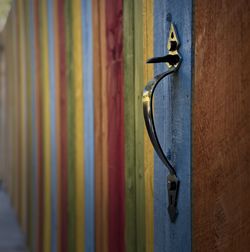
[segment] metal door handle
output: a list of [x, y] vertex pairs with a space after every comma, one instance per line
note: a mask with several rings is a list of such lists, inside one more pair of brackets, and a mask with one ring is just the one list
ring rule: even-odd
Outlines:
[[169, 34], [168, 44], [168, 48], [169, 52], [166, 56], [153, 58], [149, 59], [146, 63], [159, 63], [166, 62], [169, 69], [165, 72], [154, 77], [154, 79], [148, 82], [143, 91], [142, 101], [143, 103], [143, 110], [144, 118], [148, 134], [154, 148], [159, 157], [164, 164], [168, 169], [170, 173], [167, 178], [168, 186], [168, 193], [169, 203], [168, 210], [171, 221], [174, 222], [176, 218], [178, 213], [176, 208], [177, 206], [177, 197], [179, 186], [179, 181], [177, 177], [175, 168], [172, 165], [164, 153], [157, 136], [156, 130], [154, 122], [153, 109], [153, 98], [154, 92], [158, 84], [162, 79], [171, 74], [177, 72], [181, 63], [181, 57], [178, 50], [180, 44], [178, 39], [174, 25], [171, 23]]

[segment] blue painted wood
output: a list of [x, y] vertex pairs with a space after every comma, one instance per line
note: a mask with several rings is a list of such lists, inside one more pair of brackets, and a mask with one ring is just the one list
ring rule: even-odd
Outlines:
[[37, 141], [36, 108], [36, 71], [35, 48], [35, 27], [34, 22], [35, 24], [34, 9], [34, 0], [29, 0], [30, 24], [29, 28], [30, 30], [30, 39], [31, 51], [30, 55], [31, 59], [30, 58], [31, 66], [31, 95], [32, 109], [31, 107], [32, 113], [31, 117], [32, 129], [31, 135], [32, 141], [32, 149], [31, 147], [32, 155], [32, 189], [33, 187], [32, 194], [32, 208], [31, 212], [32, 216], [32, 238], [31, 251], [37, 251], [37, 237], [36, 233], [37, 229], [38, 210], [37, 206], [38, 206], [37, 175], [38, 164], [37, 147]]
[[85, 251], [91, 252], [95, 250], [94, 243], [94, 179], [94, 112], [93, 89], [93, 61], [92, 20], [92, 8], [91, 1], [87, 0], [82, 0], [82, 23], [83, 45], [83, 78], [84, 106], [84, 148], [85, 152], [84, 154], [85, 160], [84, 164], [85, 168]]
[[[154, 56], [161, 56], [167, 54], [167, 42], [170, 23], [167, 21], [170, 13], [172, 16], [172, 21], [176, 24], [181, 43], [180, 51], [183, 57], [183, 61], [178, 73], [174, 76], [170, 76], [160, 83], [155, 93], [155, 119], [157, 132], [160, 140], [165, 152], [171, 160], [177, 170], [177, 174], [180, 180], [180, 186], [178, 202], [178, 208], [179, 214], [175, 223], [171, 223], [167, 211], [168, 202], [167, 187], [167, 176], [168, 172], [155, 153], [154, 190], [154, 221], [155, 225], [154, 234], [154, 250], [164, 252], [164, 251], [187, 252], [191, 251], [191, 95], [192, 73], [192, 0], [154, 0], [154, 43], [155, 45]], [[159, 64], [155, 66], [155, 74], [159, 74], [167, 69], [166, 64]]]
[[57, 207], [58, 203], [57, 198], [57, 163], [56, 130], [56, 94], [55, 71], [55, 43], [54, 39], [55, 35], [54, 18], [54, 7], [55, 9], [54, 2], [56, 1], [51, 0], [47, 0], [48, 12], [48, 34], [49, 56], [49, 70], [50, 92], [50, 133], [51, 155], [51, 252], [57, 252], [57, 219], [58, 221], [57, 212]]

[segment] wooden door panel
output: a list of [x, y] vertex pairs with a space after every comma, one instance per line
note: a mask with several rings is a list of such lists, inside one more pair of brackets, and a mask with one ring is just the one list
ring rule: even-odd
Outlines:
[[250, 164], [249, 160], [250, 154], [250, 95], [249, 76], [250, 62], [249, 58], [250, 48], [250, 33], [249, 29], [250, 13], [250, 4], [248, 0], [243, 1], [223, 0], [218, 1], [204, 0], [195, 0], [195, 52], [193, 116], [193, 251], [250, 251]]

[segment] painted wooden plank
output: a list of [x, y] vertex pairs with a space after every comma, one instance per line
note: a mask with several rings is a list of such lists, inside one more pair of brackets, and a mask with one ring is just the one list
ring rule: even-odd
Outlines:
[[72, 54], [72, 6], [70, 0], [65, 0], [65, 7], [64, 11], [65, 15], [66, 40], [66, 64], [67, 94], [67, 147], [68, 145], [67, 152], [67, 175], [68, 205], [68, 251], [75, 251], [75, 156], [74, 158], [75, 153], [75, 149], [74, 142], [75, 138], [74, 119], [75, 115], [74, 106], [74, 91], [73, 78]]
[[30, 46], [31, 53], [30, 51], [31, 73], [31, 87], [32, 107], [31, 105], [32, 111], [31, 119], [32, 123], [31, 131], [32, 137], [32, 153], [31, 151], [32, 159], [32, 201], [31, 211], [32, 225], [32, 242], [30, 245], [32, 251], [37, 251], [37, 233], [38, 213], [37, 215], [38, 209], [38, 197], [37, 182], [36, 184], [37, 178], [38, 159], [37, 150], [37, 134], [36, 119], [37, 115], [36, 106], [36, 70], [35, 47], [35, 28], [34, 21], [35, 23], [34, 10], [34, 0], [29, 0], [29, 4], [30, 10], [29, 9], [30, 17], [30, 24], [29, 22], [30, 28]]
[[[17, 57], [16, 74], [17, 80], [16, 84], [17, 92], [17, 122], [19, 126], [21, 123], [21, 107], [20, 90], [20, 85], [18, 85], [18, 81], [20, 78], [20, 68], [19, 70], [20, 64], [20, 60], [19, 49], [20, 31], [18, 28], [19, 19], [19, 15], [17, 3], [15, 5], [16, 20], [15, 18], [16, 24], [16, 28], [17, 34], [16, 39], [16, 49]], [[19, 222], [21, 223], [21, 207], [22, 209], [21, 201], [22, 193], [21, 189], [22, 185], [21, 174], [21, 164], [22, 160], [21, 149], [21, 136], [20, 127], [17, 127], [17, 143], [18, 141], [17, 148], [17, 158], [18, 162], [17, 165], [18, 175], [17, 173], [18, 178], [19, 178], [17, 182], [18, 188], [18, 193], [17, 197], [18, 199], [17, 206], [18, 204], [17, 213]]]
[[62, 182], [61, 177], [62, 179], [61, 162], [62, 161], [61, 154], [61, 115], [60, 117], [61, 108], [60, 104], [61, 104], [60, 96], [61, 92], [60, 84], [60, 49], [59, 45], [60, 35], [58, 31], [59, 31], [58, 12], [59, 10], [58, 5], [58, 1], [53, 0], [54, 8], [54, 12], [53, 16], [54, 22], [54, 51], [55, 55], [54, 59], [55, 63], [55, 89], [56, 95], [55, 93], [56, 99], [56, 126], [57, 160], [57, 231], [58, 229], [57, 236], [57, 251], [61, 251], [61, 243], [62, 245], [61, 238], [62, 231], [61, 226], [62, 222], [61, 221], [62, 217], [61, 204], [61, 192]]
[[[197, 0], [195, 6], [195, 53], [193, 107], [193, 184], [193, 251], [250, 251], [249, 241], [250, 235], [249, 231], [250, 223], [249, 177], [250, 137], [249, 131], [250, 127], [250, 98], [249, 74], [250, 32], [249, 28], [250, 20], [249, 12], [250, 8], [250, 1], [203, 1]], [[236, 45], [240, 45], [241, 54], [235, 49]]]
[[109, 167], [108, 166], [108, 108], [107, 103], [108, 105], [107, 88], [107, 66], [106, 68], [107, 60], [107, 48], [106, 25], [106, 1], [100, 1], [100, 23], [101, 53], [101, 66], [102, 66], [101, 70], [102, 82], [101, 89], [102, 95], [101, 101], [102, 111], [102, 137], [103, 141], [102, 142], [102, 196], [103, 200], [102, 207], [103, 208], [102, 215], [102, 223], [103, 243], [102, 243], [104, 251], [108, 251], [109, 248], [108, 243], [108, 239], [109, 235], [108, 232], [109, 228], [108, 227], [109, 223], [108, 218], [108, 208], [109, 204], [108, 191], [108, 185], [109, 181], [108, 172]]
[[135, 95], [135, 132], [136, 160], [136, 200], [136, 214], [137, 236], [137, 251], [145, 251], [146, 247], [145, 246], [145, 193], [144, 170], [144, 123], [142, 107], [142, 91], [144, 87], [143, 66], [144, 53], [143, 48], [143, 0], [139, 0], [134, 2], [134, 12], [135, 34], [135, 75], [134, 79], [135, 85], [134, 89]]
[[[145, 191], [145, 233], [146, 251], [152, 252], [154, 249], [154, 217], [154, 189], [153, 191], [154, 185], [154, 167], [153, 148], [148, 135], [146, 128], [144, 126], [144, 169]], [[154, 70], [152, 64], [145, 64], [148, 58], [152, 57], [154, 49], [153, 48], [153, 36], [154, 32], [153, 27], [153, 18], [154, 20], [153, 6], [154, 0], [144, 0], [143, 5], [143, 26], [144, 30], [143, 37], [143, 44], [144, 56], [143, 60], [144, 66], [144, 85], [150, 80], [152, 79]]]
[[[168, 1], [154, 0], [154, 31], [155, 56], [161, 56], [166, 54], [167, 50], [166, 46], [170, 22], [167, 21], [172, 14], [172, 21], [176, 24], [180, 38], [181, 44], [180, 51], [183, 57], [183, 61], [177, 75], [163, 80], [155, 92], [155, 115], [156, 127], [158, 135], [165, 152], [169, 157], [177, 171], [178, 178], [180, 179], [180, 187], [178, 199], [178, 206], [179, 214], [175, 223], [171, 223], [167, 211], [168, 201], [167, 190], [167, 171], [157, 155], [155, 155], [154, 198], [154, 216], [155, 230], [154, 228], [155, 251], [191, 251], [191, 186], [190, 182], [191, 178], [191, 99], [192, 63], [192, 1], [188, 0], [182, 1]], [[155, 66], [155, 74], [158, 74], [166, 70], [166, 65], [160, 64]]]
[[94, 119], [95, 135], [94, 133], [95, 141], [95, 156], [99, 158], [95, 158], [95, 251], [108, 252], [108, 146], [107, 137], [108, 133], [107, 110], [106, 79], [107, 74], [106, 63], [106, 46], [107, 42], [106, 33], [106, 5], [105, 1], [94, 0], [92, 3], [93, 27], [93, 55], [94, 59], [99, 58], [100, 60], [94, 62], [93, 69], [94, 75], [93, 79], [94, 91]]
[[59, 95], [60, 103], [60, 159], [61, 157], [60, 163], [61, 167], [60, 188], [60, 227], [61, 231], [60, 242], [61, 240], [60, 248], [62, 252], [67, 251], [68, 246], [67, 231], [68, 216], [67, 211], [68, 206], [67, 197], [68, 194], [67, 189], [67, 117], [66, 119], [67, 111], [67, 97], [66, 66], [66, 38], [64, 10], [65, 8], [65, 1], [57, 0], [57, 14], [58, 30], [57, 28], [58, 36], [58, 43], [59, 49], [58, 53], [59, 61], [58, 60], [59, 66], [59, 73], [60, 93]]
[[49, 76], [49, 64], [48, 37], [48, 26], [47, 1], [39, 2], [40, 16], [40, 27], [41, 44], [40, 48], [41, 56], [41, 74], [42, 106], [43, 128], [42, 132], [43, 140], [43, 154], [44, 164], [43, 168], [44, 180], [44, 213], [43, 246], [44, 251], [50, 251], [51, 243], [50, 236], [51, 238], [51, 169], [50, 130], [50, 94], [49, 87], [50, 89]]
[[50, 251], [51, 243], [51, 151], [50, 128], [50, 90], [49, 73], [49, 69], [48, 33], [48, 26], [47, 19], [48, 21], [47, 8], [47, 1], [41, 1], [39, 6], [40, 12], [40, 36], [41, 42], [40, 46], [41, 54], [41, 75], [42, 107], [42, 112], [43, 122], [42, 126], [43, 142], [43, 157], [44, 167], [43, 165], [44, 173], [44, 212], [43, 247], [44, 251]]
[[95, 250], [94, 241], [94, 174], [94, 112], [93, 89], [93, 55], [92, 20], [92, 6], [91, 1], [86, 0], [82, 0], [82, 23], [83, 45], [83, 62], [84, 96], [84, 123], [85, 121], [84, 130], [84, 144], [89, 147], [84, 149], [84, 153], [85, 161], [84, 159], [85, 177], [85, 251], [90, 251], [90, 252]]
[[54, 10], [55, 6], [53, 0], [47, 0], [47, 7], [48, 23], [47, 21], [48, 29], [48, 43], [49, 49], [48, 47], [49, 59], [49, 73], [50, 95], [50, 127], [51, 133], [50, 137], [51, 153], [51, 158], [50, 163], [51, 171], [51, 186], [50, 184], [51, 190], [51, 243], [50, 252], [57, 252], [57, 235], [58, 231], [57, 226], [58, 219], [57, 212], [58, 201], [57, 192], [57, 148], [56, 115], [56, 104], [57, 98], [56, 94], [55, 71], [55, 46], [54, 35], [55, 31], [54, 24]]
[[124, 157], [124, 106], [123, 102], [124, 98], [123, 86], [124, 88], [123, 67], [123, 53], [122, 55], [123, 45], [122, 23], [123, 15], [123, 5], [122, 1], [106, 0], [106, 25], [107, 47], [107, 80], [108, 112], [108, 157], [109, 181], [108, 185], [109, 201], [109, 212], [108, 216], [109, 222], [109, 246], [109, 251], [125, 251], [124, 240], [125, 196], [124, 188], [125, 184]]
[[136, 213], [136, 168], [135, 155], [136, 151], [135, 142], [135, 96], [134, 63], [134, 42], [135, 44], [134, 37], [134, 0], [128, 0], [124, 1], [123, 10], [123, 22], [124, 36], [123, 34], [124, 42], [124, 99], [125, 133], [125, 185], [126, 183], [125, 192], [125, 237], [126, 251], [137, 251], [137, 236]]
[[41, 93], [42, 95], [41, 88], [41, 61], [40, 44], [39, 21], [40, 16], [39, 13], [39, 0], [34, 0], [34, 6], [35, 28], [35, 48], [36, 70], [36, 100], [37, 102], [36, 106], [37, 112], [37, 116], [36, 125], [38, 133], [38, 145], [37, 149], [38, 155], [38, 172], [37, 176], [38, 196], [38, 223], [37, 237], [38, 245], [37, 243], [38, 252], [43, 252], [43, 240], [44, 218], [44, 189], [43, 158], [43, 150], [42, 145], [43, 147], [42, 128], [42, 100]]
[[33, 228], [32, 230], [33, 224], [32, 211], [33, 201], [32, 203], [33, 197], [33, 191], [32, 178], [33, 180], [32, 160], [33, 156], [32, 155], [32, 120], [32, 82], [31, 59], [31, 55], [30, 24], [30, 9], [29, 4], [30, 4], [29, 0], [24, 0], [24, 12], [25, 24], [24, 22], [25, 30], [25, 42], [26, 60], [25, 65], [26, 63], [26, 80], [27, 90], [26, 94], [27, 98], [26, 101], [27, 125], [26, 129], [27, 135], [27, 154], [26, 152], [27, 158], [27, 174], [26, 172], [27, 180], [27, 233], [26, 238], [28, 246], [31, 247], [33, 239]]
[[[18, 174], [18, 167], [17, 169], [18, 163], [18, 133], [17, 129], [18, 121], [18, 89], [16, 85], [17, 85], [17, 66], [18, 58], [15, 58], [17, 59], [13, 61], [13, 76], [14, 96], [14, 102], [13, 100], [14, 108], [14, 115], [15, 119], [14, 122], [15, 124], [14, 131], [13, 135], [15, 140], [13, 141], [14, 147], [15, 167], [15, 186], [14, 205], [16, 210], [18, 210], [18, 187], [19, 183]], [[13, 39], [12, 44], [13, 54], [17, 56], [17, 45], [16, 47], [17, 39], [17, 32], [16, 19], [15, 4], [13, 4], [12, 14], [13, 22], [13, 28], [12, 33]]]
[[[95, 249], [97, 252], [106, 251], [103, 247], [103, 234], [102, 215], [103, 209], [102, 186], [102, 171], [103, 167], [102, 160], [103, 162], [102, 151], [102, 141], [103, 143], [102, 134], [102, 106], [101, 102], [102, 98], [101, 91], [102, 89], [101, 60], [96, 60], [93, 66], [93, 71], [94, 109], [94, 150], [96, 158], [95, 159], [95, 207]], [[100, 1], [96, 0], [93, 0], [92, 3], [93, 31], [93, 59], [99, 59], [101, 55], [101, 40], [100, 27], [101, 23], [100, 16]], [[105, 37], [101, 39], [105, 41]]]
[[24, 12], [24, 7], [20, 0], [17, 4], [18, 18], [19, 40], [18, 49], [19, 47], [19, 61], [20, 65], [19, 65], [20, 95], [20, 148], [21, 162], [20, 161], [21, 178], [21, 225], [25, 233], [27, 232], [27, 157], [26, 150], [27, 144], [26, 119], [27, 115], [26, 114], [26, 103], [25, 105], [26, 97], [26, 75], [25, 73], [26, 69], [25, 60], [26, 62], [25, 47]]
[[83, 90], [82, 51], [82, 21], [81, 23], [82, 15], [81, 0], [77, 0], [72, 3], [72, 27], [73, 31], [72, 42], [73, 42], [72, 47], [74, 48], [72, 58], [73, 56], [73, 71], [74, 93], [74, 97], [75, 115], [74, 119], [75, 135], [74, 134], [75, 140], [75, 194], [76, 192], [75, 200], [76, 230], [76, 251], [79, 252], [84, 251], [85, 236], [84, 234], [85, 230], [84, 215], [85, 210], [84, 203], [84, 155], [83, 157], [84, 150], [84, 138], [83, 134], [84, 130], [84, 126], [83, 97]]

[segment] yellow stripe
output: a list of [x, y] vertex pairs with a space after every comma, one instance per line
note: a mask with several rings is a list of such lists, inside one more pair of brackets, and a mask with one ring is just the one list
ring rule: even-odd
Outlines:
[[27, 232], [27, 175], [27, 158], [26, 151], [27, 145], [26, 136], [27, 138], [26, 125], [26, 86], [25, 63], [25, 45], [24, 18], [23, 1], [17, 1], [18, 17], [19, 41], [19, 58], [20, 56], [19, 64], [19, 68], [20, 94], [19, 92], [20, 98], [20, 122], [21, 144], [21, 163], [20, 167], [21, 171], [21, 223], [24, 231]]
[[[152, 145], [148, 136], [146, 129], [144, 127], [144, 155], [145, 189], [145, 210], [146, 232], [146, 252], [153, 252], [154, 234], [154, 214], [153, 209], [154, 203], [153, 194], [154, 182], [153, 184], [154, 172], [154, 167], [153, 150]], [[144, 44], [144, 63], [149, 58], [153, 56], [153, 38], [152, 34], [154, 34], [153, 27], [153, 0], [144, 0], [143, 8], [144, 8], [143, 12], [144, 40], [143, 38]], [[153, 76], [153, 64], [149, 64], [144, 66], [144, 83], [146, 84]]]
[[43, 142], [44, 164], [44, 235], [44, 251], [49, 252], [51, 245], [51, 171], [50, 173], [51, 167], [51, 158], [50, 135], [50, 98], [49, 100], [50, 95], [49, 70], [48, 47], [48, 29], [47, 31], [48, 24], [47, 5], [47, 1], [41, 1], [41, 37], [42, 47], [41, 45], [42, 53], [41, 55], [42, 59], [42, 83], [41, 83], [43, 91], [42, 93], [43, 111]]
[[83, 120], [84, 122], [83, 113], [83, 85], [82, 62], [82, 41], [81, 6], [81, 0], [76, 0], [72, 1], [73, 21], [72, 20], [73, 30], [73, 67], [73, 75], [75, 95], [75, 167], [75, 174], [76, 206], [76, 221], [77, 219], [76, 228], [76, 251], [80, 252], [84, 251], [84, 197], [84, 159], [83, 154], [84, 154], [83, 131]]

